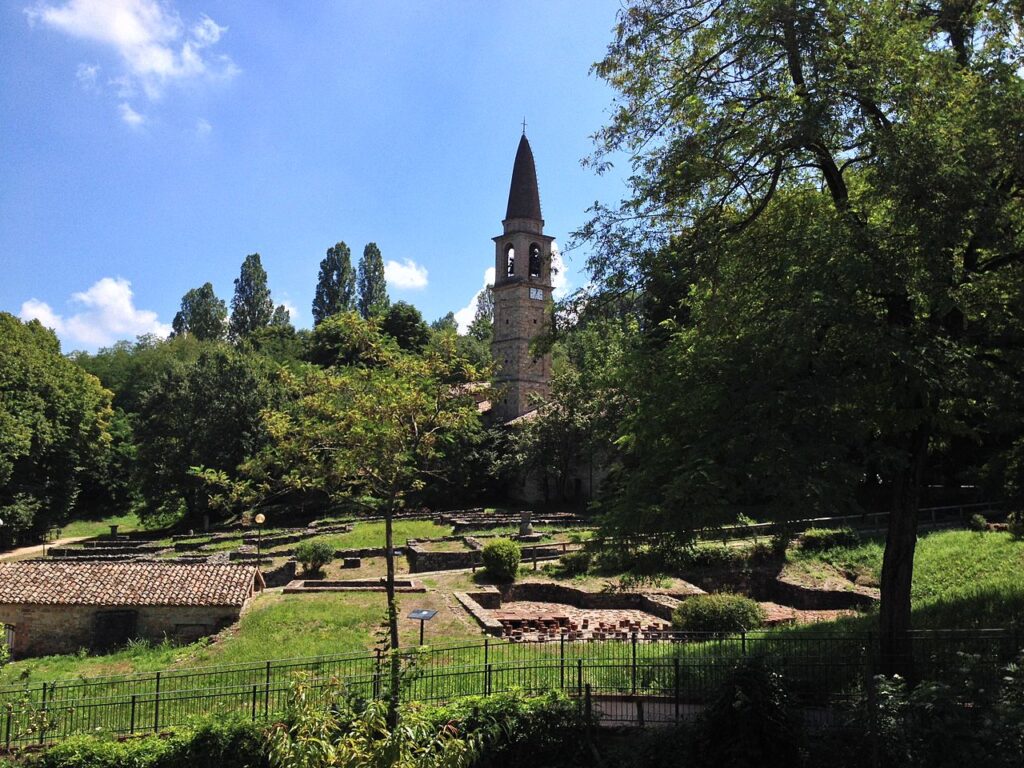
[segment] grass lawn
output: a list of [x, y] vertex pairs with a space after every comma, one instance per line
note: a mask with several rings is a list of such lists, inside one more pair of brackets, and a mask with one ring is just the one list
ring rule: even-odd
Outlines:
[[[357, 522], [351, 531], [345, 533], [321, 535], [308, 540], [310, 541], [323, 541], [335, 549], [356, 549], [383, 548], [385, 539], [384, 522]], [[402, 546], [411, 538], [433, 538], [450, 535], [452, 531], [451, 526], [440, 526], [431, 521], [417, 520], [398, 520], [393, 523], [393, 533], [396, 546]], [[292, 548], [296, 545], [292, 544], [283, 548]]]
[[[916, 551], [912, 596], [915, 626], [921, 628], [985, 628], [1006, 627], [1021, 622], [1024, 612], [1024, 541], [1014, 540], [1008, 533], [961, 531], [930, 532], [919, 539]], [[882, 539], [871, 538], [854, 547], [833, 549], [818, 553], [790, 552], [788, 556], [795, 565], [813, 566], [814, 561], [824, 562], [850, 574], [868, 574], [876, 580], [880, 577], [884, 543]]]
[[101, 519], [78, 520], [68, 523], [61, 529], [60, 538], [85, 537], [91, 537], [109, 534], [111, 525], [119, 525], [119, 533], [125, 533], [142, 530], [143, 526], [138, 517], [133, 513], [120, 514]]

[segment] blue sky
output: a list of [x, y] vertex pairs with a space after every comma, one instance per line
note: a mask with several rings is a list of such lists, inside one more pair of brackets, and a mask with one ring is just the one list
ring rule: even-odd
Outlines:
[[[388, 265], [390, 295], [416, 304], [428, 320], [470, 306], [493, 260], [492, 237], [500, 233], [512, 165], [524, 115], [537, 165], [546, 230], [564, 244], [594, 201], [621, 197], [621, 172], [602, 178], [579, 165], [610, 106], [612, 91], [587, 71], [610, 41], [619, 0], [512, 2], [247, 2], [167, 0], [1, 0], [0, 31], [0, 310], [37, 317], [58, 331], [65, 349], [91, 349], [148, 331], [166, 331], [185, 291], [209, 280], [227, 302], [244, 255], [260, 252], [275, 300], [291, 307], [296, 326], [307, 327], [319, 263], [329, 245], [344, 239], [357, 258], [366, 242], [377, 241]], [[572, 252], [563, 274], [570, 287], [582, 284], [585, 251]]]

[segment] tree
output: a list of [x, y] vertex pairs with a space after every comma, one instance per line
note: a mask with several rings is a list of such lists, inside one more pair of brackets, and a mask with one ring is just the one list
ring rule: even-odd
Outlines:
[[216, 296], [211, 282], [207, 282], [199, 288], [190, 289], [181, 299], [181, 308], [172, 321], [173, 335], [178, 336], [189, 334], [200, 340], [219, 340], [224, 337], [226, 330], [227, 309], [224, 301]]
[[267, 274], [262, 266], [260, 255], [255, 253], [247, 256], [243, 262], [239, 278], [234, 281], [235, 291], [231, 304], [230, 333], [233, 339], [241, 340], [253, 332], [270, 324], [274, 309], [267, 280]]
[[387, 292], [383, 261], [381, 253], [376, 243], [371, 242], [365, 246], [358, 270], [358, 310], [364, 318], [383, 313], [388, 307], [390, 302]]
[[8, 313], [0, 313], [0, 520], [0, 548], [34, 539], [52, 525], [63, 523], [76, 508], [84, 480], [98, 472], [110, 445], [111, 395], [98, 380], [61, 355], [57, 337], [37, 321], [25, 323]]
[[259, 450], [266, 438], [261, 416], [263, 409], [280, 404], [281, 386], [274, 366], [263, 358], [221, 345], [203, 351], [193, 363], [170, 366], [143, 398], [135, 431], [138, 448], [137, 469], [145, 505], [140, 514], [154, 520], [175, 520], [183, 511], [190, 522], [199, 523], [211, 510], [208, 488], [189, 470], [197, 466], [215, 468], [233, 476], [238, 465]]
[[477, 295], [477, 302], [474, 317], [469, 329], [469, 334], [478, 340], [489, 344], [493, 334], [493, 323], [494, 305], [493, 288], [492, 284], [487, 284]]
[[355, 275], [351, 265], [350, 250], [344, 242], [339, 242], [334, 246], [328, 249], [325, 258], [321, 261], [319, 275], [312, 307], [314, 326], [338, 312], [355, 310]]
[[[243, 479], [234, 483], [226, 473], [208, 469], [203, 475], [206, 480], [227, 489], [225, 499], [259, 503], [291, 491], [319, 490], [336, 503], [344, 502], [384, 517], [389, 641], [392, 651], [399, 648], [392, 521], [397, 513], [417, 506], [429, 481], [435, 481], [444, 473], [446, 448], [480, 426], [475, 399], [466, 388], [448, 384], [452, 378], [469, 376], [466, 362], [454, 353], [454, 339], [449, 336], [447, 344], [420, 355], [408, 354], [393, 348], [385, 366], [341, 366], [326, 370], [310, 367], [299, 376], [289, 379], [292, 394], [281, 409], [264, 411], [264, 425], [272, 440], [241, 467]], [[399, 658], [392, 654], [391, 723], [397, 715]]]
[[[719, 339], [736, 330], [725, 361], [732, 366], [702, 391], [717, 414], [731, 382], [748, 390], [761, 382], [756, 410], [781, 428], [745, 437], [750, 455], [784, 457], [768, 441], [784, 433], [830, 488], [846, 487], [850, 453], [889, 491], [892, 504], [882, 570], [881, 641], [887, 671], [907, 671], [911, 584], [919, 505], [934, 448], [955, 435], [971, 435], [987, 406], [974, 399], [993, 390], [986, 376], [1004, 382], [1020, 376], [1002, 362], [1000, 329], [1019, 322], [1022, 216], [1019, 201], [1024, 185], [1024, 163], [1018, 149], [1024, 122], [1019, 11], [1013, 4], [866, 0], [852, 4], [759, 1], [653, 0], [633, 2], [621, 15], [615, 39], [595, 71], [620, 93], [610, 124], [600, 131], [593, 163], [601, 171], [615, 151], [633, 155], [632, 195], [618, 208], [599, 207], [581, 235], [597, 245], [589, 266], [595, 281], [618, 293], [658, 283], [667, 324], [645, 328], [650, 345], [670, 343], [672, 371], [693, 360], [684, 347], [707, 329]], [[722, 315], [713, 306], [724, 283], [771, 270], [760, 259], [743, 259], [744, 233], [783, 206], [796, 206], [803, 259], [784, 259], [792, 223], [776, 217], [768, 227], [777, 238], [761, 243], [757, 254], [782, 268], [770, 283], [806, 292], [782, 311], [770, 294], [733, 293], [745, 308], [746, 324]], [[690, 449], [679, 477], [710, 471], [747, 487], [747, 499], [782, 492], [777, 484], [755, 489], [747, 478], [764, 476], [716, 463], [715, 430], [706, 418], [703, 450]], [[803, 442], [798, 429], [810, 428], [812, 412], [828, 416], [837, 461], [811, 455], [817, 439]], [[744, 346], [774, 367], [740, 371]], [[705, 484], [712, 506], [729, 500], [725, 487]], [[695, 285], [704, 319], [689, 317]], [[802, 349], [778, 343], [787, 332], [805, 345]], [[665, 418], [659, 438], [681, 427]], [[672, 514], [655, 493], [648, 506]], [[639, 447], [640, 436], [643, 431], [631, 433], [625, 442]], [[669, 282], [655, 268], [669, 264]]]
[[455, 318], [454, 312], [450, 311], [448, 313], [434, 321], [430, 325], [431, 330], [435, 332], [448, 332], [457, 333], [458, 329], [458, 324]]
[[290, 317], [290, 313], [286, 306], [282, 304], [276, 307], [271, 318], [269, 325], [275, 328], [290, 328], [294, 333], [294, 327], [291, 322]]
[[430, 331], [421, 314], [415, 306], [403, 301], [399, 301], [389, 307], [381, 321], [381, 330], [396, 340], [401, 348], [408, 351], [421, 351], [430, 339]]

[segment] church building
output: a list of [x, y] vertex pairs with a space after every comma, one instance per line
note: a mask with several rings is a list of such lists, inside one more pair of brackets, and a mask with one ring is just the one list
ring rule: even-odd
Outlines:
[[550, 394], [551, 354], [534, 355], [530, 344], [545, 331], [551, 319], [552, 297], [551, 262], [553, 237], [545, 235], [535, 164], [530, 145], [524, 131], [516, 153], [502, 235], [495, 237], [495, 268], [492, 354], [496, 368], [495, 382], [496, 395], [492, 405], [492, 413], [497, 422], [506, 423], [531, 412]]

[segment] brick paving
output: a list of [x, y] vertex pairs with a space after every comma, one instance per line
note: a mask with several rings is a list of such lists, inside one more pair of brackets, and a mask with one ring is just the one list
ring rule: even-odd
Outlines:
[[670, 629], [669, 623], [650, 613], [633, 609], [586, 609], [564, 604], [547, 602], [514, 601], [503, 603], [501, 609], [491, 609], [488, 614], [503, 625], [505, 637], [517, 640], [541, 640], [555, 638], [564, 633], [568, 639], [584, 639], [627, 638], [631, 633], [658, 632]]

